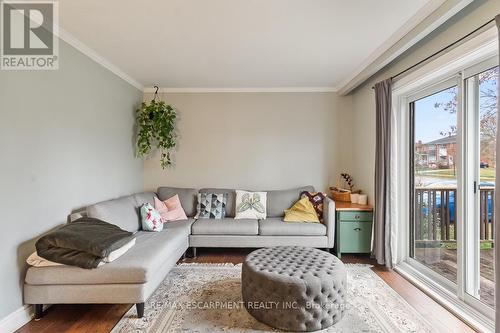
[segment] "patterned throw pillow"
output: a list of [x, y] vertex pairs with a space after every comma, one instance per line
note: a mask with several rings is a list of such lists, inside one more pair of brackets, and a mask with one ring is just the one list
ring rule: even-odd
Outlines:
[[160, 215], [154, 208], [150, 203], [146, 203], [141, 206], [140, 210], [142, 221], [142, 229], [146, 231], [158, 231], [158, 232], [163, 230], [163, 224], [162, 219]]
[[235, 219], [266, 219], [267, 214], [266, 212], [267, 196], [267, 192], [251, 192], [236, 190], [236, 210]]
[[321, 222], [323, 222], [323, 207], [324, 201], [326, 198], [326, 194], [325, 194], [321, 192], [312, 192], [305, 191], [301, 192], [301, 198], [307, 197], [312, 204], [315, 210], [320, 221]]
[[197, 212], [195, 218], [200, 219], [224, 219], [226, 215], [226, 206], [228, 194], [226, 193], [218, 193], [220, 194], [212, 193], [198, 193], [198, 197]]

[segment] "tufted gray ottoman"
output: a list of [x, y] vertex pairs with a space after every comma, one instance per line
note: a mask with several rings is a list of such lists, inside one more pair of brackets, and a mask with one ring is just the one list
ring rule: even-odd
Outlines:
[[345, 309], [346, 297], [346, 271], [342, 262], [334, 256], [326, 252], [313, 248], [289, 246], [265, 248], [254, 251], [247, 256], [242, 266], [242, 293], [244, 305], [250, 314], [258, 320], [270, 326], [289, 331], [314, 331], [326, 328], [338, 322], [342, 317]]

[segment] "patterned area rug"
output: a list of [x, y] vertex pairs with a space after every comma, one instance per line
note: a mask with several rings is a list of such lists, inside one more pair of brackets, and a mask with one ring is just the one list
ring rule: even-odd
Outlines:
[[[131, 308], [114, 328], [112, 333], [125, 332], [146, 332], [151, 333], [184, 332], [273, 332], [277, 331], [251, 317], [241, 305], [241, 265], [223, 264], [180, 264], [173, 269], [146, 303], [144, 318], [137, 319], [135, 307]], [[434, 332], [430, 325], [422, 316], [370, 269], [370, 265], [346, 264], [348, 275], [348, 303], [344, 317], [340, 322], [322, 332]]]

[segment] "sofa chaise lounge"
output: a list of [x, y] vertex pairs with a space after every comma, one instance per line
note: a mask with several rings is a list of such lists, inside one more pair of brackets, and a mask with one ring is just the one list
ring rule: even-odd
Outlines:
[[[136, 194], [98, 203], [87, 207], [83, 214], [120, 226], [124, 230], [135, 232], [136, 238], [136, 245], [123, 255], [114, 261], [98, 268], [89, 270], [76, 267], [63, 265], [44, 267], [29, 267], [25, 278], [24, 289], [24, 303], [34, 305], [36, 320], [42, 317], [43, 304], [106, 303], [114, 304], [123, 303], [136, 303], [138, 317], [142, 317], [144, 312], [144, 302], [153, 292], [180, 258], [184, 256], [189, 247], [193, 247], [193, 252], [196, 257], [196, 247], [263, 247], [283, 245], [294, 245], [330, 249], [334, 244], [335, 216], [335, 203], [328, 198], [324, 206], [324, 223], [307, 223], [283, 222], [284, 210], [289, 208], [298, 199], [302, 191], [314, 191], [312, 185], [295, 189], [267, 191], [267, 218], [263, 220], [241, 219], [235, 221], [235, 189], [196, 189], [165, 187], [158, 188], [157, 193], [149, 192]], [[188, 219], [166, 223], [163, 232], [147, 232], [141, 230], [139, 207], [146, 202], [154, 204], [155, 195], [161, 200], [167, 199], [177, 193]], [[205, 219], [195, 219], [198, 192], [228, 193], [226, 208], [226, 218], [221, 220]], [[81, 215], [77, 214], [69, 219], [73, 220]]]

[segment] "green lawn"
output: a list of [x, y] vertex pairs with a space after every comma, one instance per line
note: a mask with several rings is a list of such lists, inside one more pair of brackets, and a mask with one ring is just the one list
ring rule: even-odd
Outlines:
[[[480, 244], [480, 250], [493, 249], [494, 245], [493, 241], [481, 241]], [[442, 243], [441, 244], [441, 248], [456, 250], [457, 249], [457, 245], [456, 242], [444, 242]]]
[[[455, 250], [457, 249], [457, 245], [456, 241], [417, 241], [416, 246], [416, 248], [439, 248], [451, 250]], [[492, 241], [480, 241], [480, 250], [494, 249], [494, 242]]]
[[[453, 169], [431, 169], [425, 170], [417, 171], [417, 174], [423, 176], [442, 178], [456, 178], [456, 176]], [[480, 168], [480, 181], [495, 181], [495, 168]]]

